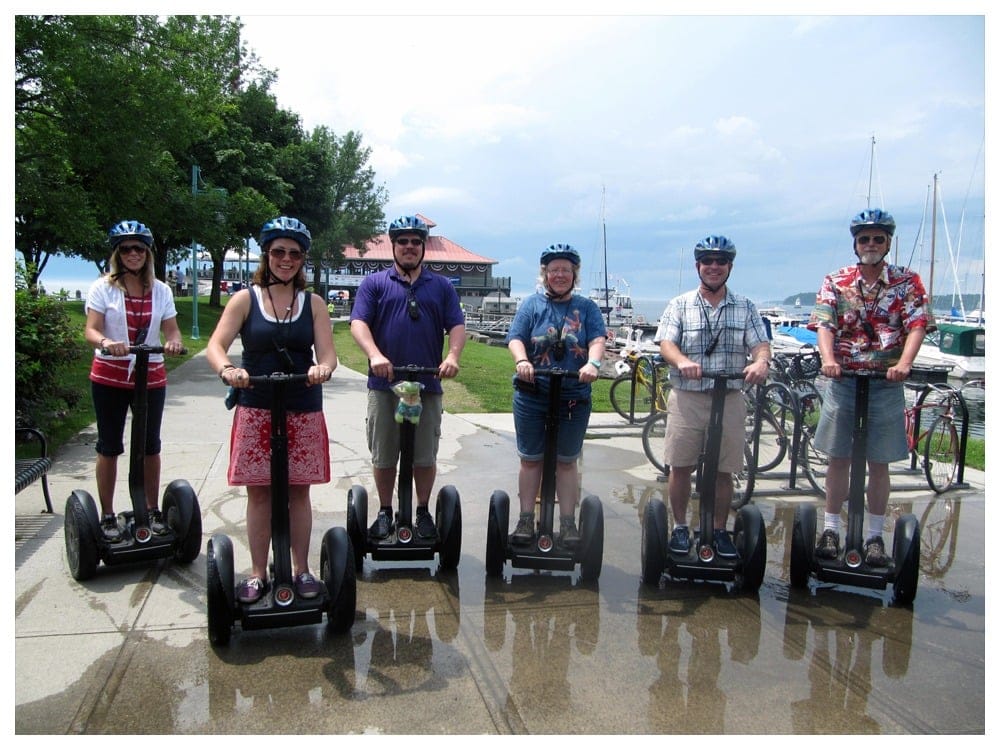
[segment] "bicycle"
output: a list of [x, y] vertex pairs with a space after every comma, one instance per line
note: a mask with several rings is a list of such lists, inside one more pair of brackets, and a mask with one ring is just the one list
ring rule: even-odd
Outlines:
[[624, 350], [621, 355], [622, 361], [616, 364], [619, 374], [612, 383], [609, 392], [609, 397], [615, 411], [631, 424], [641, 424], [647, 422], [658, 413], [665, 412], [670, 387], [667, 366], [659, 355], [652, 356], [644, 355], [639, 350]]

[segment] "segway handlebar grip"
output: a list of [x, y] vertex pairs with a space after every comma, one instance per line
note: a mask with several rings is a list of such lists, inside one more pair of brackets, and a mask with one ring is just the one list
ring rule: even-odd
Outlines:
[[[152, 354], [160, 354], [165, 353], [165, 348], [161, 345], [151, 345], [141, 344], [139, 345], [129, 345], [129, 351], [132, 355], [142, 351]], [[183, 356], [188, 354], [188, 349], [184, 346], [178, 356]], [[100, 348], [101, 353], [107, 355], [110, 351], [105, 347]]]
[[393, 364], [393, 375], [398, 376], [425, 375], [438, 375], [438, 367], [432, 367], [413, 365], [399, 365]]
[[736, 379], [742, 380], [744, 377], [743, 371], [725, 372], [727, 371], [704, 371], [703, 369], [701, 377], [711, 379], [723, 379], [727, 380]]
[[257, 375], [249, 376], [248, 380], [250, 385], [260, 385], [277, 382], [292, 383], [308, 382], [308, 374], [302, 373], [297, 373], [291, 374], [280, 372], [275, 372], [268, 375]]
[[886, 379], [886, 372], [877, 370], [849, 370], [841, 367], [841, 377], [862, 378], [866, 378], [872, 380], [882, 380]]
[[536, 368], [534, 371], [535, 375], [550, 376], [562, 376], [567, 378], [576, 379], [579, 377], [579, 372], [558, 368]]

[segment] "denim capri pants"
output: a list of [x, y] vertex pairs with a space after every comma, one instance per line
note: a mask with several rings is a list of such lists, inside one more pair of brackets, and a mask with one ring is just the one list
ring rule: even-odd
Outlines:
[[[905, 401], [903, 384], [883, 380], [869, 379], [869, 406], [867, 428], [867, 460], [876, 463], [889, 463], [907, 458], [908, 451], [905, 429]], [[833, 458], [850, 458], [852, 451], [852, 443], [855, 397], [857, 378], [846, 377], [839, 380], [831, 380], [826, 384], [820, 420], [817, 430], [814, 444], [817, 449]]]
[[[548, 410], [548, 394], [528, 394], [515, 390], [513, 401], [513, 411], [518, 455], [521, 459], [529, 461], [540, 461], [544, 458], [545, 438], [545, 428]], [[573, 462], [581, 455], [584, 437], [588, 426], [591, 409], [591, 403], [589, 399], [561, 401], [557, 448], [557, 460], [561, 462]]]

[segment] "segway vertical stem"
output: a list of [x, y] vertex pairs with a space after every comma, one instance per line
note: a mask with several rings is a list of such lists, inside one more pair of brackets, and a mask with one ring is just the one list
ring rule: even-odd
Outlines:
[[556, 484], [558, 441], [562, 375], [553, 373], [550, 377], [549, 406], [546, 416], [546, 425], [542, 477], [540, 489], [541, 502], [538, 534], [544, 536], [552, 537], [554, 528], [554, 510], [556, 502]]
[[148, 417], [148, 365], [150, 352], [147, 346], [134, 346], [129, 350], [135, 355], [132, 418], [133, 422], [130, 437], [130, 452], [128, 485], [133, 512], [134, 522], [136, 529], [148, 529], [149, 523], [144, 476], [145, 476], [146, 432]]
[[270, 446], [271, 450], [271, 475], [272, 503], [271, 522], [272, 544], [274, 556], [274, 578], [277, 583], [291, 583], [293, 579], [290, 552], [289, 489], [288, 455], [287, 412], [285, 401], [286, 379], [270, 379], [272, 392]]
[[848, 521], [845, 540], [845, 550], [861, 550], [864, 542], [863, 535], [863, 525], [865, 510], [865, 497], [868, 425], [868, 413], [870, 376], [860, 373], [855, 379], [856, 384], [854, 409], [853, 438], [848, 500]]

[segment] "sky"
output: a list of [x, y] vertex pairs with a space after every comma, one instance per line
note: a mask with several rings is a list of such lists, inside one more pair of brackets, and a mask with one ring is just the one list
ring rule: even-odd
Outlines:
[[[311, 15], [283, 5], [284, 15], [256, 15], [252, 6], [240, 6], [245, 42], [278, 77], [272, 89], [281, 107], [298, 113], [307, 131], [322, 125], [339, 134], [357, 130], [371, 151], [369, 164], [389, 195], [385, 220], [417, 212], [437, 223], [434, 232], [495, 261], [494, 276], [511, 276], [515, 296], [532, 292], [541, 250], [556, 241], [573, 244], [583, 256], [583, 287], [603, 281], [605, 246], [608, 274], [623, 280], [637, 299], [665, 300], [696, 285], [692, 246], [707, 234], [724, 234], [738, 247], [730, 288], [762, 303], [818, 288], [825, 274], [852, 261], [849, 218], [869, 205], [889, 209], [899, 225], [894, 258], [929, 277], [931, 185], [938, 174], [935, 296], [982, 289], [986, 172], [986, 2], [867, 3], [854, 13], [917, 13], [921, 15], [843, 15], [846, 5], [794, 4], [787, 7], [839, 15], [783, 15], [779, 5], [767, 15], [730, 15], [724, 5], [698, 4], [713, 15], [662, 15], [663, 3], [624, 2], [609, 9], [575, 4], [575, 16], [554, 11], [554, 3], [498, 4], [490, 14], [467, 14], [462, 4], [341, 3], [338, 15]], [[63, 274], [55, 265], [42, 276], [48, 287]]]

